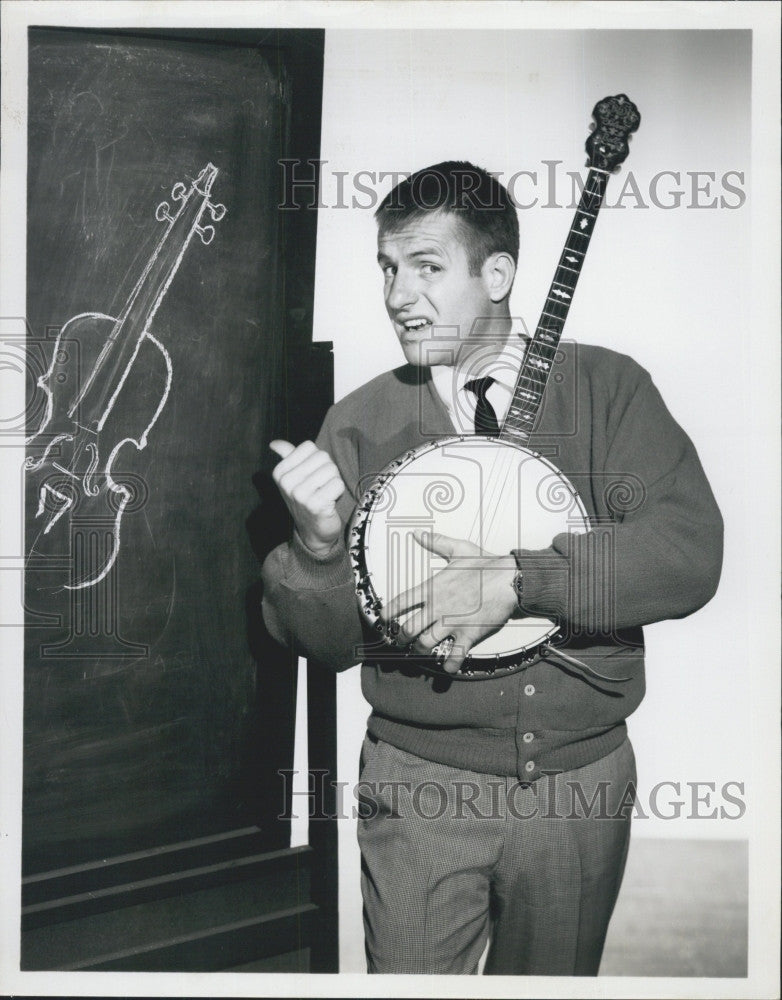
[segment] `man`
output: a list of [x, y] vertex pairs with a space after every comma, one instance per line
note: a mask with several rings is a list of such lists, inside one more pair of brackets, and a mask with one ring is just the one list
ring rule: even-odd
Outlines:
[[[513, 331], [508, 303], [518, 256], [518, 217], [506, 190], [486, 172], [467, 163], [447, 162], [420, 171], [393, 189], [378, 208], [378, 261], [383, 274], [385, 304], [408, 364], [370, 382], [330, 409], [316, 444], [271, 443], [281, 459], [274, 476], [295, 521], [294, 539], [271, 554], [264, 566], [264, 616], [273, 636], [340, 670], [363, 658], [362, 689], [372, 708], [362, 754], [361, 782], [367, 811], [359, 822], [368, 971], [474, 973], [489, 939], [486, 973], [595, 975], [625, 865], [636, 772], [624, 721], [644, 696], [642, 624], [691, 613], [712, 597], [720, 577], [722, 532], [720, 515], [690, 440], [672, 419], [647, 374], [627, 357], [603, 349], [562, 344], [561, 379], [551, 379], [530, 446], [550, 456], [577, 487], [591, 519], [588, 533], [556, 535], [546, 549], [485, 553], [464, 539], [419, 535], [419, 541], [448, 561], [421, 593], [390, 601], [383, 614], [386, 625], [398, 627], [399, 658], [372, 655], [377, 641], [362, 627], [344, 535], [354, 505], [370, 478], [395, 457], [436, 437], [503, 423], [525, 345]], [[555, 620], [564, 628], [566, 658], [549, 653], [521, 672], [480, 682], [451, 680], [470, 648], [520, 610]], [[439, 655], [442, 677], [417, 670], [402, 653]]]

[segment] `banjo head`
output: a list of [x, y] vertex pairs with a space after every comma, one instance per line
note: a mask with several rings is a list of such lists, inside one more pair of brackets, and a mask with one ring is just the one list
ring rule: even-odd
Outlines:
[[[531, 450], [508, 441], [477, 435], [447, 437], [409, 452], [392, 462], [375, 478], [357, 506], [350, 529], [349, 544], [360, 608], [368, 622], [392, 645], [378, 615], [388, 600], [426, 581], [446, 565], [446, 560], [421, 546], [414, 536], [414, 531], [435, 532], [473, 542], [488, 554], [507, 554], [513, 549], [546, 549], [561, 532], [585, 532], [589, 528], [586, 510], [574, 487], [551, 462]], [[462, 669], [484, 677], [518, 668], [534, 659], [540, 646], [558, 633], [558, 625], [546, 618], [515, 618], [474, 646]], [[457, 626], [458, 617], [442, 623]]]

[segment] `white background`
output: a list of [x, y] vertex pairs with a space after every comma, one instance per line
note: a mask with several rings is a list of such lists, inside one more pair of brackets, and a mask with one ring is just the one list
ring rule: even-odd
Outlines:
[[[629, 723], [639, 762], [641, 793], [657, 781], [745, 781], [746, 817], [740, 821], [637, 822], [635, 835], [748, 836], [751, 842], [750, 975], [746, 983], [689, 980], [531, 981], [524, 986], [538, 995], [767, 996], [775, 991], [778, 944], [778, 444], [778, 8], [767, 4], [308, 4], [3, 4], [2, 59], [3, 138], [0, 317], [24, 314], [25, 102], [26, 57], [24, 24], [327, 26], [323, 148], [327, 203], [329, 170], [410, 170], [447, 157], [470, 158], [495, 171], [537, 170], [544, 201], [543, 159], [563, 161], [559, 171], [580, 169], [592, 105], [605, 94], [625, 91], [644, 116], [623, 172], [610, 183], [609, 204], [631, 169], [647, 204], [650, 178], [659, 171], [714, 171], [718, 180], [726, 170], [744, 171], [747, 202], [741, 209], [693, 209], [687, 185], [680, 209], [634, 208], [603, 210], [568, 323], [567, 336], [628, 352], [648, 368], [677, 420], [691, 433], [726, 519], [726, 556], [721, 589], [711, 604], [691, 618], [647, 629], [649, 694]], [[17, 973], [21, 770], [21, 636], [16, 628], [3, 628], [2, 639], [2, 857], [5, 901], [0, 946], [4, 992], [223, 995], [421, 994], [416, 979], [330, 978], [235, 976], [53, 976]], [[382, 306], [370, 210], [324, 210], [319, 220], [315, 337], [335, 342], [338, 396], [401, 360]], [[522, 253], [511, 310], [534, 327], [572, 211], [538, 207], [521, 211]], [[356, 695], [356, 671], [340, 677], [341, 778], [349, 781], [368, 710]], [[668, 30], [755, 26], [751, 92], [745, 50], [727, 35], [672, 33]], [[470, 981], [471, 995], [518, 994], [516, 981]], [[0, 596], [4, 612], [19, 592], [5, 548]], [[3, 406], [20, 413], [24, 388], [2, 373]], [[345, 863], [342, 925], [349, 928], [357, 878]], [[438, 977], [425, 991], [464, 996], [465, 983]], [[18, 523], [18, 495], [3, 492], [4, 524]], [[639, 35], [581, 29], [645, 28]], [[343, 860], [355, 854], [349, 830]]]

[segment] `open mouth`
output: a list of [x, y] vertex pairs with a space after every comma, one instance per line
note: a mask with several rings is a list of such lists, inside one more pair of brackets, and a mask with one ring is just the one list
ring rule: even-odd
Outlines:
[[401, 325], [402, 325], [406, 332], [416, 332], [422, 330], [427, 327], [431, 326], [431, 322], [428, 319], [421, 317], [405, 320]]

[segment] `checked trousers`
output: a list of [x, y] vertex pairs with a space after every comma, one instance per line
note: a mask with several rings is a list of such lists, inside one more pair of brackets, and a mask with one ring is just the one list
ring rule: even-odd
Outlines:
[[527, 786], [515, 778], [482, 774], [427, 761], [367, 735], [362, 750], [359, 801], [364, 816], [358, 822], [367, 968], [371, 973], [475, 973], [488, 940], [485, 974], [596, 975], [626, 861], [636, 780], [635, 761], [629, 739], [607, 756], [585, 767], [544, 777]]

